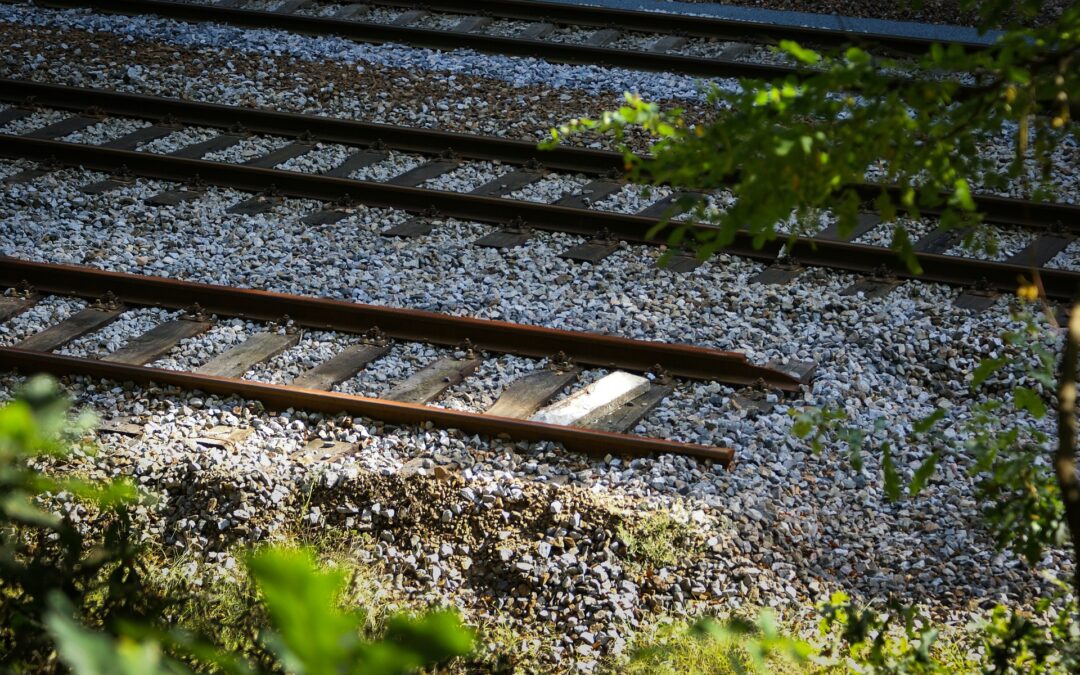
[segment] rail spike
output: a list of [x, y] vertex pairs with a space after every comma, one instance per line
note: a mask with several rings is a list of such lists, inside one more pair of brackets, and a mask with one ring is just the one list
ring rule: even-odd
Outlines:
[[876, 267], [872, 275], [872, 279], [884, 281], [895, 281], [896, 277], [895, 272], [887, 265], [882, 264]]
[[[653, 375], [657, 383], [663, 385], [667, 385], [671, 383], [673, 378], [671, 376], [663, 366], [659, 364], [655, 364], [649, 369], [648, 373]], [[759, 381], [763, 381], [760, 378]]]
[[459, 349], [464, 352], [466, 359], [475, 359], [478, 355], [478, 351], [471, 339], [467, 338], [459, 345]]
[[103, 296], [94, 300], [90, 306], [94, 309], [104, 311], [114, 311], [122, 308], [123, 304], [119, 297], [112, 291], [106, 291]]
[[184, 309], [181, 318], [185, 320], [204, 322], [209, 320], [210, 318], [203, 307], [197, 302], [196, 302]]
[[381, 329], [377, 326], [374, 326], [362, 334], [361, 343], [382, 347], [389, 345], [391, 341], [388, 335]]
[[556, 372], [565, 372], [574, 369], [576, 365], [571, 357], [569, 357], [564, 351], [560, 351], [549, 358], [547, 366], [550, 369]]
[[283, 314], [281, 318], [275, 321], [270, 322], [267, 328], [269, 332], [275, 332], [282, 331], [287, 335], [292, 335], [296, 334], [300, 331], [291, 317], [287, 314]]
[[515, 218], [508, 222], [504, 229], [508, 232], [519, 234], [531, 232], [531, 228], [525, 220], [521, 216], [516, 216]]
[[9, 290], [11, 296], [19, 298], [28, 298], [33, 296], [36, 292], [36, 290], [32, 284], [28, 280], [23, 279], [13, 288]]

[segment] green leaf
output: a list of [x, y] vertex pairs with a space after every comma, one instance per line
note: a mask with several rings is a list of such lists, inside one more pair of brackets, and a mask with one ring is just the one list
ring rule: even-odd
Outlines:
[[472, 649], [473, 635], [462, 627], [459, 617], [454, 612], [432, 612], [416, 620], [398, 616], [390, 619], [385, 640], [407, 647], [421, 658], [421, 663], [439, 663], [453, 657], [467, 655]]
[[1014, 405], [1017, 410], [1027, 410], [1035, 419], [1040, 419], [1046, 415], [1046, 406], [1044, 402], [1036, 392], [1029, 388], [1021, 386], [1016, 386], [1013, 390]]
[[261, 593], [276, 633], [270, 640], [272, 649], [278, 654], [287, 670], [314, 675], [336, 675], [352, 655], [359, 641], [360, 615], [343, 613], [338, 607], [339, 597], [345, 583], [345, 574], [339, 570], [321, 571], [316, 568], [313, 557], [309, 552], [278, 549], [267, 549], [250, 557], [247, 562], [248, 568]]
[[72, 618], [74, 611], [69, 601], [55, 590], [49, 597], [50, 608], [45, 618], [46, 627], [55, 642], [59, 657], [75, 675], [147, 675], [189, 672], [177, 664], [166, 665], [159, 645], [154, 642], [115, 641], [107, 635], [90, 631]]
[[780, 43], [780, 48], [793, 56], [801, 62], [808, 65], [812, 65], [818, 63], [821, 59], [821, 55], [812, 50], [801, 47], [797, 42], [789, 40], [782, 40]]
[[1006, 363], [1006, 359], [1002, 358], [987, 358], [982, 360], [973, 372], [973, 377], [971, 385], [972, 389], [978, 387]]
[[954, 189], [952, 197], [950, 199], [950, 204], [957, 206], [967, 211], [976, 211], [976, 206], [971, 194], [969, 185], [965, 179], [957, 179], [954, 183]]
[[913, 424], [913, 429], [914, 433], [919, 434], [925, 433], [939, 421], [945, 417], [945, 410], [941, 408], [937, 408], [929, 415], [919, 419]]
[[61, 523], [59, 516], [41, 509], [32, 504], [28, 496], [20, 491], [16, 491], [3, 496], [0, 500], [0, 512], [11, 520], [27, 526], [46, 529], [57, 529]]
[[899, 501], [901, 494], [900, 478], [896, 469], [892, 456], [890, 447], [888, 443], [884, 443], [882, 449], [882, 465], [884, 481], [884, 491], [886, 496], [889, 501]]
[[925, 460], [915, 472], [909, 487], [909, 494], [913, 497], [918, 495], [922, 490], [933, 473], [941, 455], [936, 450], [930, 457]]

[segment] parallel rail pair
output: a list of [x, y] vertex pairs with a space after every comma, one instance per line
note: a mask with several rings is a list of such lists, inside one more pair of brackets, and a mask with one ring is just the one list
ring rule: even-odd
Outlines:
[[[660, 373], [665, 377], [717, 381], [736, 386], [759, 384], [784, 392], [798, 389], [799, 379], [778, 369], [754, 366], [741, 353], [443, 315], [432, 313], [181, 281], [0, 257], [0, 308], [0, 322], [30, 308], [42, 295], [51, 294], [104, 302], [9, 347], [0, 347], [0, 368], [104, 378], [119, 382], [153, 383], [257, 400], [274, 409], [296, 408], [359, 415], [396, 424], [430, 424], [493, 436], [503, 434], [515, 440], [559, 442], [568, 448], [589, 453], [639, 455], [671, 452], [729, 464], [733, 450], [601, 430], [630, 426], [671, 390], [657, 387], [651, 398], [629, 400], [637, 411], [614, 411], [612, 425], [588, 428], [529, 421], [529, 414], [574, 381], [577, 366]], [[492, 408], [496, 414], [478, 414], [419, 404], [439, 397], [450, 384], [435, 377], [416, 384], [418, 393], [394, 400], [369, 398], [330, 391], [333, 385], [355, 375], [388, 350], [390, 341], [408, 341], [455, 347], [468, 344], [467, 367], [475, 369], [484, 351], [544, 359], [557, 354], [565, 376], [544, 377], [508, 387], [516, 401]], [[260, 335], [266, 344], [238, 348], [237, 357], [223, 356], [228, 368], [201, 372], [169, 370], [147, 366], [184, 340], [210, 328], [209, 315], [279, 323], [284, 316], [295, 327], [369, 336], [370, 341], [309, 371], [302, 386], [268, 384], [240, 378], [247, 369], [297, 342], [268, 332]], [[81, 358], [51, 353], [71, 340], [101, 328], [135, 306], [187, 311], [192, 315], [160, 325], [142, 336], [133, 336], [126, 347], [101, 358]], [[447, 372], [457, 382], [471, 371], [456, 360]]]
[[[559, 63], [618, 66], [636, 70], [670, 72], [712, 78], [747, 77], [769, 79], [802, 72], [794, 66], [753, 63], [722, 56], [709, 58], [670, 53], [684, 36], [729, 42], [773, 44], [784, 38], [829, 48], [855, 44], [902, 54], [923, 54], [935, 40], [877, 33], [861, 33], [821, 28], [785, 26], [715, 18], [514, 0], [506, 2], [499, 0], [439, 0], [435, 2], [414, 3], [389, 0], [347, 2], [335, 16], [323, 17], [298, 12], [312, 2], [284, 2], [280, 11], [249, 10], [233, 0], [209, 3], [156, 0], [46, 0], [42, 5], [81, 8], [132, 15], [151, 14], [170, 19], [224, 23], [242, 27], [280, 29], [314, 35], [343, 37], [360, 42], [379, 44], [393, 42], [435, 49], [466, 49], [513, 56], [532, 56]], [[584, 27], [601, 27], [608, 40], [592, 44], [566, 43], [543, 39], [557, 24]], [[523, 34], [508, 37], [483, 33], [481, 19], [491, 17], [534, 22]], [[462, 16], [459, 29], [439, 30], [410, 25], [429, 10]], [[639, 50], [603, 46], [630, 31], [656, 34], [658, 39], [651, 49]], [[400, 6], [412, 9], [393, 23], [381, 23], [364, 19], [371, 6]], [[971, 51], [985, 48], [986, 44], [957, 42]]]
[[[329, 207], [307, 219], [310, 223], [333, 222], [346, 216], [333, 202], [352, 202], [404, 210], [415, 215], [412, 233], [424, 233], [434, 215], [478, 221], [502, 228], [492, 245], [520, 245], [529, 237], [522, 227], [599, 237], [604, 231], [613, 238], [644, 244], [665, 244], [671, 227], [649, 234], [676, 197], [667, 198], [633, 215], [592, 210], [582, 195], [550, 204], [510, 200], [501, 195], [539, 179], [545, 171], [575, 171], [595, 176], [586, 189], [595, 200], [622, 187], [621, 179], [610, 176], [622, 166], [619, 153], [565, 147], [543, 153], [527, 142], [423, 130], [307, 115], [275, 112], [79, 88], [0, 80], [0, 99], [15, 102], [31, 97], [33, 103], [72, 110], [95, 106], [97, 112], [152, 120], [155, 124], [127, 141], [120, 139], [98, 146], [50, 140], [94, 123], [98, 119], [85, 114], [24, 136], [0, 135], [0, 155], [181, 182], [197, 174], [204, 183], [254, 192], [276, 191], [285, 196], [324, 200]], [[895, 280], [917, 279], [979, 289], [981, 293], [1010, 292], [1037, 273], [1048, 299], [1071, 299], [1080, 281], [1078, 272], [1043, 267], [1070, 243], [1080, 228], [1080, 206], [977, 195], [975, 202], [987, 221], [1001, 226], [1031, 228], [1037, 233], [1030, 246], [1003, 263], [943, 254], [958, 241], [959, 231], [936, 231], [916, 243], [917, 258], [924, 272], [916, 277], [888, 248], [848, 243], [829, 233], [770, 242], [756, 249], [750, 232], [739, 232], [728, 252], [784, 267], [782, 256], [806, 266], [822, 266], [869, 276], [877, 292], [892, 286]], [[272, 168], [274, 159], [245, 165], [197, 160], [201, 153], [151, 154], [134, 150], [140, 140], [170, 133], [178, 123], [209, 126], [224, 129], [215, 148], [240, 141], [236, 127], [295, 139], [287, 153], [312, 151], [316, 142], [342, 142], [360, 147], [346, 164], [374, 163], [385, 157], [387, 149], [431, 154], [432, 160], [415, 170], [415, 179], [378, 183], [349, 179], [347, 170], [314, 175]], [[466, 194], [417, 187], [423, 180], [453, 169], [461, 159], [497, 160], [517, 167], [510, 174]], [[30, 114], [31, 108], [15, 106], [0, 113], [0, 121]], [[888, 186], [862, 185], [857, 188], [869, 201]], [[693, 227], [708, 231], [712, 225], [693, 223]], [[865, 227], [874, 227], [873, 218], [866, 214]], [[787, 272], [772, 277], [781, 280], [790, 276]]]

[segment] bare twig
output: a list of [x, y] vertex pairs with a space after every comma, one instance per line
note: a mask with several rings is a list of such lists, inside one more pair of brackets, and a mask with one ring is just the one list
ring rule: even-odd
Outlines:
[[1076, 598], [1080, 598], [1080, 481], [1077, 476], [1076, 444], [1077, 436], [1077, 420], [1075, 412], [1076, 398], [1076, 378], [1078, 354], [1080, 350], [1080, 302], [1076, 302], [1070, 311], [1066, 338], [1061, 361], [1061, 371], [1058, 389], [1058, 445], [1054, 458], [1054, 466], [1073, 546], [1074, 570], [1074, 593]]

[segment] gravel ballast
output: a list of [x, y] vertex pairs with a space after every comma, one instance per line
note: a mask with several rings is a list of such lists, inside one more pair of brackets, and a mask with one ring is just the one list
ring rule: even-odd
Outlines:
[[[586, 670], [626, 648], [626, 634], [661, 614], [686, 615], [771, 604], [787, 616], [841, 588], [868, 602], [896, 594], [958, 627], [994, 601], [1027, 607], [1044, 582], [1010, 555], [999, 553], [983, 530], [965, 455], [946, 455], [923, 496], [893, 504], [883, 497], [878, 453], [869, 449], [864, 472], [851, 470], [844, 448], [831, 444], [818, 456], [790, 434], [792, 409], [839, 406], [863, 429], [905, 430], [936, 407], [946, 408], [945, 433], [958, 434], [986, 393], [970, 390], [970, 373], [983, 357], [1011, 354], [1000, 334], [1015, 326], [1004, 298], [982, 315], [952, 306], [959, 289], [908, 281], [882, 300], [842, 295], [854, 276], [811, 268], [787, 286], [748, 285], [764, 264], [721, 253], [686, 275], [655, 267], [662, 249], [627, 245], [595, 264], [576, 264], [559, 256], [584, 237], [540, 232], [518, 249], [493, 250], [469, 244], [492, 228], [449, 218], [418, 238], [385, 238], [378, 233], [408, 217], [401, 211], [360, 207], [337, 224], [309, 226], [299, 220], [323, 205], [291, 198], [256, 216], [225, 213], [250, 193], [211, 187], [198, 199], [169, 207], [148, 207], [143, 200], [176, 184], [142, 179], [105, 194], [85, 195], [77, 189], [103, 175], [69, 168], [0, 191], [0, 255], [561, 328], [743, 351], [754, 364], [816, 362], [816, 380], [764, 413], [738, 405], [736, 389], [714, 382], [684, 382], [633, 430], [649, 436], [735, 448], [737, 462], [729, 469], [681, 457], [586, 457], [549, 443], [517, 443], [430, 427], [405, 428], [362, 419], [273, 410], [242, 400], [71, 377], [67, 383], [78, 400], [112, 419], [137, 424], [143, 435], [122, 440], [107, 434], [101, 456], [85, 464], [105, 475], [128, 474], [163, 499], [143, 513], [149, 534], [191, 561], [193, 575], [226, 573], [235, 547], [274, 538], [296, 523], [364, 533], [359, 555], [384, 567], [389, 585], [416, 600], [460, 606], [471, 620], [511, 621], [520, 632], [543, 636], [545, 659]], [[697, 93], [686, 78], [553, 66], [536, 61], [361, 44], [255, 31], [0, 5], [0, 28], [16, 47], [0, 63], [5, 76], [388, 122], [533, 139], [565, 117], [611, 107], [624, 87], [695, 103]], [[544, 360], [492, 355], [436, 405], [480, 412], [516, 377], [546, 365]], [[451, 349], [399, 342], [337, 391], [376, 396]], [[296, 346], [244, 374], [262, 382], [283, 383], [358, 339], [354, 336], [307, 330]], [[240, 319], [218, 319], [208, 332], [185, 341], [152, 366], [190, 370], [269, 326]], [[650, 513], [685, 527], [676, 561], [654, 565], [633, 555], [622, 532]], [[62, 353], [100, 356], [171, 313], [141, 308], [63, 348]], [[0, 326], [0, 344], [11, 345], [82, 308], [82, 301], [48, 298]], [[552, 174], [510, 196], [546, 203], [581, 190], [588, 177]], [[424, 187], [468, 190], [508, 167], [469, 161]], [[353, 455], [308, 465], [298, 452], [315, 439], [356, 444]], [[324, 146], [281, 167], [317, 172], [343, 156], [345, 146]], [[214, 135], [211, 130], [183, 130], [140, 147], [140, 151], [169, 152]], [[629, 188], [590, 206], [632, 211], [666, 195], [661, 189], [644, 198]], [[930, 454], [929, 446], [894, 442], [895, 462], [906, 477]], [[389, 178], [426, 160], [397, 152], [369, 175]], [[255, 430], [238, 441], [208, 442], [220, 425]], [[1067, 555], [1054, 550], [1039, 569], [1069, 575]], [[243, 147], [265, 152], [281, 139], [251, 137]], [[1053, 263], [1080, 269], [1075, 245]], [[1001, 428], [1028, 420], [1009, 410], [993, 422]], [[1022, 248], [1024, 239], [1002, 233], [1001, 252]], [[0, 395], [6, 398], [21, 376], [2, 373]], [[2, 160], [0, 176], [30, 167], [27, 162]], [[861, 241], [887, 244], [887, 228], [876, 228]], [[590, 368], [576, 387], [609, 372]], [[43, 111], [23, 131], [50, 123]], [[219, 159], [245, 162], [247, 149]]]
[[[1000, 311], [976, 316], [950, 306], [957, 291], [931, 284], [907, 283], [884, 300], [868, 301], [838, 294], [852, 282], [851, 276], [812, 269], [790, 286], [746, 286], [762, 265], [722, 254], [686, 276], [655, 268], [659, 250], [629, 246], [595, 265], [575, 266], [557, 254], [581, 238], [539, 233], [527, 246], [500, 252], [468, 246], [486, 227], [449, 220], [423, 238], [389, 241], [379, 235], [392, 212], [363, 208], [336, 225], [313, 228], [297, 224], [313, 203], [287, 199], [271, 214], [243, 217], [223, 213], [240, 195], [212, 189], [202, 200], [156, 210], [140, 201], [167, 185], [143, 180], [108, 196], [81, 196], [84, 173], [64, 170], [8, 190], [0, 214], [6, 255], [89, 264], [111, 269], [388, 304], [557, 327], [700, 344], [743, 351], [756, 364], [775, 359], [819, 362], [819, 378], [802, 394], [786, 400], [771, 413], [754, 415], [731, 404], [732, 389], [708, 383], [686, 383], [635, 431], [674, 439], [735, 447], [740, 461], [729, 474], [678, 457], [636, 461], [632, 470], [564, 455], [562, 461], [581, 468], [564, 473], [569, 485], [595, 486], [622, 495], [690, 500], [713, 514], [729, 518], [758, 561], [783, 559], [799, 569], [790, 584], [797, 598], [838, 578], [870, 594], [894, 587], [887, 572], [846, 581], [846, 573], [873, 559], [881, 570], [922, 560], [928, 594], [940, 578], [963, 579], [964, 592], [978, 594], [977, 575], [938, 548], [963, 546], [971, 565], [994, 567], [994, 578], [1022, 598], [1032, 580], [967, 532], [969, 483], [959, 458], [943, 463], [941, 479], [918, 505], [920, 519], [881, 501], [876, 472], [855, 476], [838, 465], [827, 470], [836, 480], [822, 480], [828, 458], [809, 458], [789, 434], [788, 406], [844, 404], [856, 420], [887, 419], [890, 428], [902, 428], [937, 404], [948, 403], [956, 423], [979, 397], [970, 393], [963, 379], [981, 356], [999, 352], [999, 334], [1010, 322]], [[398, 347], [338, 390], [373, 395], [446, 352], [412, 343]], [[265, 327], [230, 319], [181, 346], [157, 366], [192, 368]], [[266, 381], [287, 381], [298, 366], [327, 355], [327, 337], [316, 335], [249, 376]], [[505, 379], [488, 370], [467, 390], [459, 385], [442, 405], [467, 409], [486, 405]], [[782, 541], [762, 538], [763, 518], [784, 519], [777, 509], [797, 495], [801, 510]], [[840, 543], [846, 554], [821, 555], [821, 536]], [[41, 227], [54, 234], [51, 243], [24, 246]], [[944, 523], [932, 538], [922, 539], [920, 522]], [[426, 443], [398, 447], [410, 457], [424, 457]], [[922, 451], [913, 447], [902, 452], [903, 467], [918, 460]], [[107, 199], [117, 213], [107, 218], [91, 216]], [[518, 448], [504, 458], [513, 465], [534, 451]], [[501, 443], [481, 439], [480, 444], [493, 450]], [[921, 365], [941, 362], [944, 372]], [[854, 521], [875, 523], [869, 531]], [[891, 563], [887, 550], [901, 556]]]

